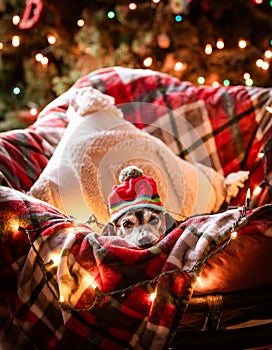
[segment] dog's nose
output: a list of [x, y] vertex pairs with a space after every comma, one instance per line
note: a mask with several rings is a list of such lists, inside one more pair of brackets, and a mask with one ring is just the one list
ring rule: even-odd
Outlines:
[[139, 238], [139, 240], [138, 240], [141, 246], [147, 246], [152, 244], [152, 239], [151, 241], [150, 237], [146, 236], [141, 236], [143, 237]]

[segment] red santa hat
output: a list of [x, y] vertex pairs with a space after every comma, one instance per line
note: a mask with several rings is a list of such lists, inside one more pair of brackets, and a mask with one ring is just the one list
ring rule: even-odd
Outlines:
[[119, 180], [121, 184], [114, 186], [108, 198], [109, 209], [110, 213], [110, 221], [113, 223], [121, 216], [126, 212], [132, 209], [143, 208], [151, 208], [160, 211], [164, 212], [164, 207], [159, 195], [158, 192], [156, 183], [153, 178], [144, 176], [142, 170], [134, 166], [130, 166], [123, 169], [120, 173]]

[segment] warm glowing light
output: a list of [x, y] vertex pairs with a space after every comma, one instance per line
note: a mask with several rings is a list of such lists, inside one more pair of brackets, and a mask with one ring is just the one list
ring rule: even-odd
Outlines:
[[133, 2], [129, 4], [128, 7], [130, 10], [136, 10], [137, 6], [137, 4]]
[[60, 295], [59, 300], [60, 303], [63, 303], [64, 301], [64, 296], [62, 295]]
[[0, 49], [1, 51], [4, 47], [4, 45], [1, 41], [0, 43]]
[[89, 286], [90, 286], [95, 290], [97, 287], [97, 285], [93, 276], [89, 275], [84, 278], [84, 283]]
[[256, 62], [256, 66], [260, 68], [262, 67], [264, 61], [262, 59], [258, 59]]
[[264, 155], [264, 152], [259, 152], [257, 157], [260, 159], [263, 159]]
[[243, 74], [243, 77], [245, 80], [250, 79], [250, 74], [246, 72]]
[[254, 0], [255, 2], [255, 4], [262, 4], [263, 2], [263, 0]]
[[199, 285], [199, 286], [203, 287], [204, 285], [204, 284], [200, 276], [199, 275], [196, 279], [196, 280]]
[[18, 25], [20, 21], [20, 17], [18, 15], [14, 15], [12, 18], [12, 21], [13, 25], [17, 26]]
[[42, 53], [37, 53], [35, 56], [35, 58], [37, 62], [41, 62], [42, 58], [44, 57]]
[[143, 62], [144, 66], [149, 67], [152, 65], [153, 61], [152, 57], [149, 57], [145, 58]]
[[261, 193], [262, 189], [260, 186], [256, 186], [253, 192], [253, 196], [257, 196]]
[[38, 113], [38, 109], [35, 107], [31, 107], [33, 108], [30, 108], [29, 112], [31, 116], [36, 116]]
[[157, 4], [161, 1], [159, 0], [151, 0], [153, 1], [153, 3]]
[[204, 50], [207, 55], [210, 55], [212, 53], [213, 49], [211, 44], [206, 44], [205, 49], [206, 50]]
[[247, 189], [246, 198], [249, 199], [250, 199], [251, 195], [251, 193], [250, 188]]
[[199, 76], [197, 80], [199, 85], [203, 85], [205, 82], [205, 78], [202, 76], [200, 76], [200, 78]]
[[269, 64], [268, 62], [264, 61], [261, 68], [264, 70], [268, 70], [270, 65]]
[[41, 64], [44, 66], [47, 66], [49, 61], [48, 57], [44, 56], [43, 56], [41, 60]]
[[19, 226], [19, 220], [17, 218], [13, 218], [9, 220], [8, 221], [8, 226], [10, 230], [11, 231], [13, 232], [18, 230]]
[[223, 49], [225, 45], [223, 39], [218, 39], [216, 45], [217, 48], [219, 49]]
[[238, 44], [239, 48], [243, 48], [242, 49], [246, 48], [247, 44], [246, 40], [242, 39], [240, 40], [239, 40]]
[[264, 54], [264, 55], [267, 59], [271, 59], [272, 57], [272, 51], [270, 50], [266, 50]]
[[245, 84], [248, 86], [252, 86], [254, 83], [254, 81], [250, 78], [248, 79], [246, 79]]
[[85, 25], [85, 21], [83, 19], [79, 19], [77, 22], [77, 24], [79, 27], [83, 27]]
[[212, 87], [216, 88], [220, 86], [219, 82], [217, 81], [213, 81], [212, 83]]
[[20, 46], [20, 37], [16, 35], [12, 37], [12, 45], [13, 47], [17, 47]]
[[57, 40], [55, 36], [51, 34], [48, 34], [47, 37], [48, 43], [52, 45], [56, 43], [56, 39]]
[[270, 113], [272, 113], [272, 107], [270, 106], [266, 106], [266, 110]]
[[236, 239], [238, 234], [236, 231], [233, 231], [231, 234], [231, 239]]
[[155, 300], [156, 296], [156, 292], [154, 292], [150, 294], [149, 297], [149, 301], [152, 302]]
[[182, 62], [178, 61], [174, 66], [174, 70], [176, 71], [180, 71], [184, 68], [184, 64]]
[[59, 265], [61, 258], [60, 254], [55, 253], [51, 253], [49, 257], [52, 262], [54, 262], [49, 266], [51, 267], [55, 267]]

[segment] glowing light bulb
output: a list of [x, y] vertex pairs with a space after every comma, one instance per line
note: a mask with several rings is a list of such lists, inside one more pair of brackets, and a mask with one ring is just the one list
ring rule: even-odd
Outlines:
[[137, 9], [137, 4], [133, 2], [129, 4], [128, 7], [131, 11], [132, 9], [132, 11]]
[[270, 50], [266, 50], [264, 54], [264, 55], [267, 59], [271, 59], [272, 57], [272, 51]]
[[37, 53], [35, 56], [35, 58], [37, 62], [41, 62], [42, 58], [44, 57], [42, 53]]
[[13, 47], [17, 47], [20, 46], [20, 37], [16, 35], [15, 34], [12, 38], [12, 45]]
[[254, 83], [252, 79], [250, 77], [248, 80], [247, 78], [245, 82], [246, 86], [252, 86]]
[[264, 61], [261, 68], [264, 70], [268, 70], [270, 65], [269, 64], [268, 62]]
[[223, 85], [226, 86], [230, 86], [230, 81], [227, 79], [226, 78], [223, 82]]
[[35, 107], [31, 107], [33, 108], [30, 108], [29, 112], [31, 116], [36, 116], [38, 113], [38, 109]]
[[60, 303], [63, 303], [64, 301], [64, 296], [62, 295], [60, 295], [59, 300]]
[[176, 23], [177, 22], [181, 22], [183, 18], [182, 17], [181, 15], [176, 15], [175, 18]]
[[176, 71], [180, 71], [184, 68], [184, 64], [182, 62], [178, 61], [178, 63], [177, 61], [174, 67], [175, 72]]
[[220, 86], [219, 82], [217, 81], [213, 81], [212, 83], [212, 87], [216, 88]]
[[253, 196], [257, 196], [261, 193], [262, 189], [259, 185], [257, 186], [256, 186], [253, 192]]
[[8, 223], [8, 227], [11, 232], [17, 231], [19, 227], [19, 220], [16, 218], [11, 218], [13, 219], [9, 219], [7, 223]]
[[233, 240], [237, 238], [238, 234], [236, 231], [233, 231], [231, 234], [231, 239], [233, 239]]
[[148, 57], [144, 59], [143, 63], [145, 67], [150, 67], [152, 65], [153, 61], [152, 57]]
[[219, 49], [223, 49], [225, 45], [223, 39], [218, 39], [216, 45], [217, 48]]
[[270, 106], [266, 106], [265, 110], [266, 109], [269, 113], [272, 113], [272, 107]]
[[1, 41], [0, 43], [0, 49], [1, 51], [4, 47], [4, 45]]
[[242, 39], [240, 40], [239, 40], [238, 44], [239, 48], [243, 48], [242, 49], [246, 48], [247, 44], [246, 40]]
[[243, 77], [245, 80], [250, 79], [250, 74], [246, 72], [243, 74]]
[[50, 254], [50, 258], [49, 256], [50, 260], [54, 263], [49, 266], [55, 267], [59, 265], [61, 258], [60, 254], [56, 253], [54, 253]]
[[149, 301], [152, 302], [155, 300], [156, 296], [156, 292], [154, 292], [150, 294], [149, 297]]
[[161, 1], [159, 0], [151, 0], [153, 1], [153, 3], [157, 4]]
[[264, 152], [259, 152], [257, 156], [259, 159], [263, 159], [264, 157]]
[[20, 16], [16, 15], [15, 14], [12, 18], [12, 21], [13, 25], [17, 26], [19, 24], [20, 20]]
[[211, 44], [206, 44], [205, 49], [204, 50], [207, 55], [210, 55], [212, 53], [213, 49]]
[[49, 61], [48, 57], [44, 56], [43, 56], [41, 60], [41, 64], [44, 66], [47, 66]]
[[110, 11], [107, 13], [107, 17], [110, 19], [113, 19], [115, 16], [115, 12], [114, 11]]
[[199, 76], [197, 80], [199, 85], [203, 85], [205, 82], [205, 78], [202, 76], [200, 76], [200, 78]]
[[83, 27], [85, 25], [85, 21], [83, 19], [79, 19], [77, 22], [77, 24], [79, 27]]
[[248, 199], [250, 199], [251, 192], [249, 187], [247, 190], [246, 197]]
[[264, 61], [262, 60], [264, 59], [258, 59], [256, 62], [256, 66], [260, 68], [262, 67]]
[[19, 95], [21, 93], [21, 89], [17, 86], [16, 85], [13, 89], [13, 94], [15, 95]]
[[199, 275], [196, 279], [196, 280], [199, 285], [199, 286], [203, 287], [204, 285], [204, 284], [201, 277]]
[[92, 287], [93, 290], [94, 288], [94, 291], [97, 287], [97, 285], [93, 276], [89, 275], [84, 278], [85, 279], [84, 283], [87, 284], [87, 285]]
[[52, 45], [55, 44], [57, 39], [56, 38], [53, 34], [48, 34], [47, 37], [48, 43]]

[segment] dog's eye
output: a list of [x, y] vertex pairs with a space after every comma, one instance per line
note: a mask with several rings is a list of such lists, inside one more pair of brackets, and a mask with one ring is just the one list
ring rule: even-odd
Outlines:
[[150, 224], [153, 225], [158, 225], [159, 223], [159, 218], [154, 216], [152, 216], [149, 221]]
[[128, 220], [127, 220], [123, 222], [122, 225], [124, 228], [128, 229], [133, 227], [134, 225], [132, 221]]

